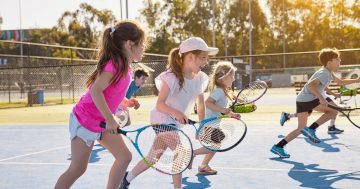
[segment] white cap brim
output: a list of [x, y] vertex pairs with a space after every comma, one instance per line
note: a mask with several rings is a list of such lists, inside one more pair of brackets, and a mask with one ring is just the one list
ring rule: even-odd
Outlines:
[[206, 49], [202, 51], [204, 51], [208, 52], [208, 55], [216, 55], [218, 53], [219, 49], [215, 47], [209, 47]]

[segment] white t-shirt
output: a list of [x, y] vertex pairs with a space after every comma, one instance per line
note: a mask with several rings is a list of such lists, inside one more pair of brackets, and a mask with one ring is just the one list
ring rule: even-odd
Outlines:
[[[215, 105], [222, 107], [226, 107], [228, 103], [228, 99], [223, 89], [221, 88], [216, 88], [210, 93], [209, 97], [210, 97], [215, 100]], [[205, 111], [205, 119], [206, 119], [219, 116], [221, 115], [221, 112], [214, 111], [208, 108], [206, 108]]]
[[[165, 102], [167, 105], [184, 113], [188, 117], [193, 108], [195, 104], [196, 98], [206, 90], [209, 81], [209, 77], [205, 73], [201, 71], [191, 80], [185, 78], [184, 81], [183, 87], [180, 91], [178, 80], [175, 75], [170, 71], [165, 71], [155, 78], [156, 89], [160, 90], [163, 84], [167, 84], [170, 90], [167, 98]], [[169, 114], [158, 111], [156, 107], [150, 112], [150, 122], [154, 124], [157, 123], [174, 124], [178, 124]]]

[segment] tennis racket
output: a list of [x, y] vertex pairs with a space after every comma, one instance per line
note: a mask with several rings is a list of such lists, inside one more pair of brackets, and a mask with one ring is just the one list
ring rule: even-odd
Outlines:
[[263, 81], [258, 80], [256, 81], [250, 82], [246, 87], [239, 91], [239, 92], [230, 107], [233, 111], [235, 107], [235, 106], [253, 103], [254, 102], [261, 98], [266, 92], [268, 88], [267, 84]]
[[130, 125], [129, 115], [129, 111], [126, 107], [119, 105], [119, 106], [116, 111], [114, 115], [113, 116], [116, 122], [119, 124], [120, 128]]
[[336, 106], [334, 106], [330, 104], [328, 104], [328, 107], [332, 108], [340, 112], [356, 127], [360, 129], [360, 108], [343, 108]]
[[188, 124], [192, 125], [196, 129], [196, 134], [202, 146], [203, 146], [209, 150], [215, 152], [224, 152], [229, 150], [233, 148], [239, 144], [244, 138], [247, 132], [247, 127], [245, 123], [241, 120], [237, 118], [232, 117], [225, 115], [220, 116], [211, 118], [198, 122], [188, 119]]
[[[148, 166], [162, 173], [170, 175], [175, 175], [183, 172], [190, 164], [191, 160], [193, 156], [193, 149], [192, 144], [189, 138], [183, 131], [179, 129], [175, 126], [166, 124], [157, 124], [155, 125], [149, 125], [135, 130], [127, 131], [118, 128], [117, 132], [127, 137], [131, 142], [139, 154], [143, 159]], [[106, 128], [106, 123], [103, 122], [99, 125], [103, 128]], [[127, 135], [131, 133], [136, 133], [135, 138]]]

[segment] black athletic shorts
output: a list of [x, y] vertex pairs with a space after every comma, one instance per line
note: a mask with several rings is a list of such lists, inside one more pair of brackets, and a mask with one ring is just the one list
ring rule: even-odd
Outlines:
[[[305, 102], [298, 102], [297, 100], [296, 105], [296, 113], [308, 112], [310, 115], [315, 107], [316, 107], [320, 104], [319, 99], [316, 99], [311, 101]], [[331, 98], [327, 97], [326, 99], [329, 103], [333, 102]]]

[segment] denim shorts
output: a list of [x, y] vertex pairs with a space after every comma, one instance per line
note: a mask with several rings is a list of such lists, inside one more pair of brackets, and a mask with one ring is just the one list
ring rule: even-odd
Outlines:
[[91, 147], [93, 144], [95, 140], [99, 140], [101, 135], [101, 133], [97, 133], [90, 131], [82, 126], [78, 121], [76, 117], [72, 112], [70, 115], [69, 124], [70, 140], [72, 140], [76, 137], [78, 137], [84, 141], [88, 147]]

